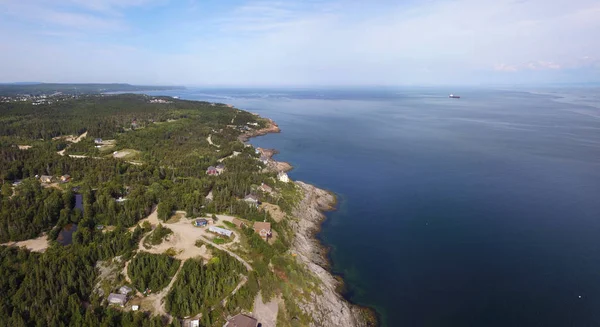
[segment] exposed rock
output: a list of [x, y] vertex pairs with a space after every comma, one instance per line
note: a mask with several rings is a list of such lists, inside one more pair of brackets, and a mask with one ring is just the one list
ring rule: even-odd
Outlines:
[[267, 126], [264, 128], [256, 130], [251, 130], [243, 134], [238, 137], [240, 141], [244, 142], [248, 141], [249, 138], [268, 134], [269, 133], [278, 133], [280, 132], [280, 128], [278, 126], [274, 121], [270, 119], [266, 119], [267, 121]]
[[295, 182], [304, 192], [304, 198], [294, 212], [294, 216], [299, 219], [291, 224], [296, 234], [292, 247], [300, 260], [322, 281], [321, 294], [312, 294], [312, 301], [299, 303], [303, 311], [311, 313], [314, 320], [311, 326], [339, 326], [355, 327], [372, 326], [373, 322], [368, 318], [365, 309], [347, 302], [337, 291], [339, 283], [326, 268], [328, 264], [324, 249], [313, 236], [319, 230], [321, 222], [325, 218], [321, 211], [332, 210], [336, 200], [331, 193], [302, 182]]

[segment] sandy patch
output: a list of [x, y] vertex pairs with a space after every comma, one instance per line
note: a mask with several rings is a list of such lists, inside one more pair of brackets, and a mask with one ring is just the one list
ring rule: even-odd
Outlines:
[[115, 158], [122, 159], [133, 159], [138, 156], [140, 152], [136, 150], [130, 149], [123, 149], [125, 150], [116, 151], [113, 153], [113, 157]]
[[217, 160], [219, 162], [223, 162], [225, 160], [229, 158], [235, 157], [241, 154], [241, 152], [234, 151], [231, 155], [228, 156]]
[[67, 138], [66, 140], [71, 142], [76, 143], [80, 142], [83, 138], [87, 137], [88, 132], [87, 131], [85, 132], [76, 138], [70, 138], [72, 139]]
[[219, 145], [217, 145], [212, 142], [212, 136], [210, 133], [208, 137], [207, 136], [207, 141], [209, 144], [214, 146], [218, 148], [221, 146]]
[[270, 302], [266, 303], [263, 302], [261, 293], [259, 292], [255, 298], [254, 303], [254, 310], [253, 315], [263, 327], [276, 327], [277, 316], [279, 308], [279, 304], [284, 302], [281, 298], [273, 298]]
[[36, 252], [43, 252], [49, 247], [49, 243], [46, 235], [43, 235], [37, 238], [16, 242], [10, 242], [2, 244], [2, 245], [9, 246], [24, 247], [31, 251]]

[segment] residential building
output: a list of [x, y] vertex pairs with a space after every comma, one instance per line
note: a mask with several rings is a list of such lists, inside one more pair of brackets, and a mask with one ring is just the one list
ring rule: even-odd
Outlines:
[[60, 178], [61, 183], [66, 183], [70, 181], [71, 180], [71, 176], [69, 175], [62, 175]]
[[209, 231], [217, 234], [229, 237], [231, 236], [233, 232], [229, 230], [222, 228], [213, 226], [209, 226]]
[[216, 167], [212, 166], [211, 166], [207, 168], [206, 173], [208, 175], [219, 175], [219, 172]]
[[126, 295], [120, 294], [110, 293], [108, 297], [108, 303], [117, 305], [124, 306], [127, 301], [127, 297]]
[[257, 207], [260, 203], [257, 196], [253, 195], [247, 195], [243, 200], [249, 204], [249, 205]]
[[195, 220], [193, 224], [194, 224], [194, 226], [198, 227], [202, 227], [208, 225], [208, 220], [206, 219], [199, 219]]
[[119, 293], [124, 295], [128, 295], [131, 291], [132, 293], [132, 288], [127, 286], [123, 286], [119, 288]]
[[268, 185], [264, 183], [261, 183], [261, 186], [258, 188], [262, 191], [268, 193], [272, 193], [273, 191], [272, 187], [271, 187]]
[[226, 327], [257, 327], [258, 323], [258, 321], [254, 318], [244, 314], [238, 314], [227, 321], [227, 323], [223, 326]]
[[225, 170], [225, 166], [222, 164], [220, 164], [215, 167], [217, 171], [218, 174], [220, 174]]
[[51, 183], [53, 178], [52, 176], [44, 175], [43, 174], [40, 178], [40, 181], [43, 183]]
[[232, 223], [236, 225], [236, 227], [241, 229], [243, 227], [241, 226], [246, 226], [246, 225], [242, 220], [235, 218], [233, 218]]
[[290, 180], [287, 174], [287, 173], [283, 172], [279, 172], [277, 177], [279, 181], [286, 183], [288, 183]]
[[94, 141], [95, 144], [102, 144], [103, 140], [100, 138], [96, 138]]
[[272, 234], [271, 233], [271, 224], [268, 222], [254, 222], [253, 228], [255, 232], [259, 234], [261, 238], [266, 241]]

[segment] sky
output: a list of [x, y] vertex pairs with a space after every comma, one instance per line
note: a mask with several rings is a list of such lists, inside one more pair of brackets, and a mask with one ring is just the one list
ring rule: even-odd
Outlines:
[[171, 84], [197, 86], [389, 85], [576, 83], [600, 82], [600, 0], [317, 0], [260, 1], [253, 0], [0, 0], [0, 82], [32, 81], [51, 82], [120, 82], [138, 84]]

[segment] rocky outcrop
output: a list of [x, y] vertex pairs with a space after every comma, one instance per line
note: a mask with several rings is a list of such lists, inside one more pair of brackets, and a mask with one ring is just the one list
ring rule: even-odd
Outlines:
[[292, 247], [298, 258], [322, 281], [321, 294], [312, 294], [312, 301], [299, 303], [302, 310], [312, 315], [314, 321], [311, 326], [325, 326], [364, 327], [374, 325], [365, 309], [354, 305], [346, 301], [337, 291], [340, 282], [333, 277], [331, 273], [327, 270], [328, 264], [326, 257], [326, 251], [313, 235], [319, 230], [321, 222], [325, 219], [322, 211], [333, 209], [336, 201], [334, 195], [326, 191], [302, 182], [295, 183], [301, 189], [304, 195], [303, 199], [293, 213], [297, 220], [291, 223], [296, 235]]
[[278, 133], [280, 132], [280, 128], [278, 126], [274, 121], [270, 119], [265, 119], [267, 120], [267, 124], [265, 128], [263, 128], [256, 130], [251, 130], [247, 132], [244, 133], [238, 137], [240, 141], [245, 142], [246, 142], [252, 137], [260, 136], [265, 135], [269, 133]]

